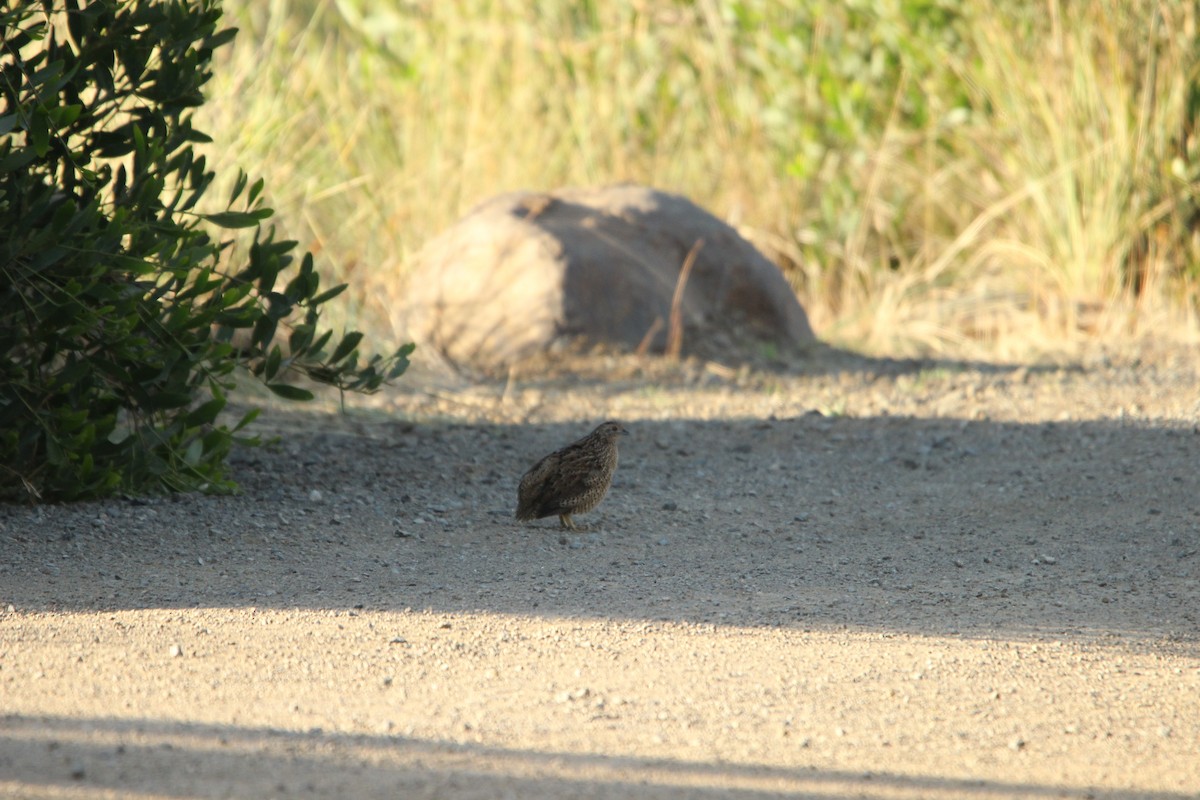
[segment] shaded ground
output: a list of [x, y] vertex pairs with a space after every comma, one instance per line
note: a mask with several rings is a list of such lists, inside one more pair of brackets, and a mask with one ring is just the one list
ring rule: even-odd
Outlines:
[[[780, 371], [594, 357], [576, 378], [542, 365], [476, 384], [440, 373], [414, 374], [399, 392], [343, 416], [275, 412], [281, 443], [235, 456], [243, 494], [0, 510], [0, 794], [33, 797], [869, 797], [1190, 797], [1200, 793], [1200, 376], [1195, 353], [1171, 350], [1089, 359], [1066, 368], [871, 360], [828, 352]], [[511, 520], [516, 481], [532, 461], [613, 416], [632, 430], [611, 495], [576, 534], [562, 536], [550, 520], [524, 527]]]

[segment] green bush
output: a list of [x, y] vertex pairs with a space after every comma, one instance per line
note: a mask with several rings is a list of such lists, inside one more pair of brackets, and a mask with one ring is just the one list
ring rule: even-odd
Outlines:
[[[285, 377], [294, 373], [344, 390], [371, 391], [404, 372], [412, 345], [361, 362], [356, 331], [336, 339], [319, 325], [320, 309], [346, 286], [321, 291], [310, 253], [296, 262], [293, 241], [275, 241], [273, 229], [261, 226], [273, 213], [262, 204], [263, 183], [239, 174], [226, 204], [207, 214], [201, 200], [215, 177], [192, 146], [210, 140], [192, 124], [214, 50], [231, 41], [236, 31], [221, 28], [219, 2], [68, 0], [61, 6], [49, 1], [0, 5], [0, 352], [0, 499], [75, 499], [154, 490], [231, 490], [224, 462], [233, 443], [257, 441], [241, 433], [257, 410], [227, 425], [219, 415], [242, 367], [286, 399], [308, 399], [313, 395]], [[212, 235], [240, 228], [245, 246]]]

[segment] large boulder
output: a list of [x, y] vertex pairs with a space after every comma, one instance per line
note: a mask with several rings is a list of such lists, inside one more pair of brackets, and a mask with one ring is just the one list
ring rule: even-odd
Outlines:
[[[565, 190], [553, 193], [511, 193], [485, 202], [425, 247], [411, 273], [406, 293], [408, 333], [458, 363], [486, 366], [500, 365], [550, 349], [564, 340], [578, 340], [662, 353], [670, 343], [681, 343], [682, 352], [712, 353], [766, 340], [784, 348], [814, 340], [806, 315], [780, 270], [732, 228], [682, 196], [628, 184], [603, 188]], [[672, 304], [689, 251], [701, 241], [679, 300], [673, 327]]]

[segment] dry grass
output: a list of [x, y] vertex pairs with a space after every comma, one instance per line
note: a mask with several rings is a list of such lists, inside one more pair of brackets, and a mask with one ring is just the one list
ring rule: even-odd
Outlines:
[[735, 224], [786, 270], [821, 337], [873, 352], [1008, 356], [1061, 348], [1089, 339], [1145, 335], [1195, 338], [1200, 246], [1200, 149], [1192, 127], [1200, 110], [1200, 42], [1196, 3], [1049, 0], [1033, 9], [1001, 0], [946, 4], [918, 13], [875, 9], [871, 3], [741, 3], [632, 0], [608, 4], [542, 3], [536, 16], [520, 3], [480, 0], [396, 3], [274, 1], [268, 4], [229, 2], [229, 16], [244, 32], [222, 58], [202, 122], [220, 144], [210, 155], [223, 176], [239, 166], [264, 176], [283, 233], [315, 252], [331, 279], [352, 283], [345, 321], [392, 340], [405, 268], [422, 245], [477, 203], [502, 191], [633, 181], [681, 192]]

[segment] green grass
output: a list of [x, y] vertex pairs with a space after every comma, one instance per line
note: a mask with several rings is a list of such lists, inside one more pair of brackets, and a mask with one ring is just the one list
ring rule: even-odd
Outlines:
[[218, 139], [209, 155], [223, 176], [240, 166], [265, 177], [283, 234], [313, 250], [330, 279], [351, 283], [346, 321], [385, 338], [399, 337], [404, 275], [422, 245], [481, 201], [503, 191], [635, 181], [682, 193], [734, 224], [785, 270], [821, 337], [874, 352], [992, 354], [1042, 349], [1094, 337], [1195, 333], [1200, 252], [1200, 13], [1197, 2], [956, 0], [613, 2], [466, 0], [399, 2], [273, 0], [269, 3], [229, 2], [226, 13], [243, 32], [221, 58], [200, 125]]

